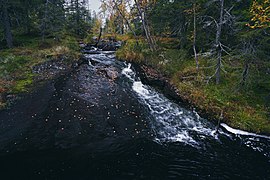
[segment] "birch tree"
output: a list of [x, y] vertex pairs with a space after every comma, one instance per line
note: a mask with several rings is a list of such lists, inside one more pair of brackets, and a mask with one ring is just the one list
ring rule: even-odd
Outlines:
[[221, 65], [222, 63], [222, 45], [220, 39], [221, 39], [222, 27], [223, 23], [224, 7], [224, 0], [220, 0], [220, 11], [219, 22], [217, 23], [217, 27], [216, 36], [215, 45], [217, 53], [216, 71], [215, 73], [216, 79], [216, 84], [219, 84], [220, 82]]
[[146, 11], [148, 3], [147, 1], [145, 2], [144, 2], [141, 0], [134, 0], [136, 8], [137, 8], [138, 12], [139, 15], [142, 22], [142, 24], [146, 37], [148, 44], [151, 50], [152, 51], [156, 51], [156, 43], [152, 36], [151, 35], [149, 24], [147, 17], [147, 13]]

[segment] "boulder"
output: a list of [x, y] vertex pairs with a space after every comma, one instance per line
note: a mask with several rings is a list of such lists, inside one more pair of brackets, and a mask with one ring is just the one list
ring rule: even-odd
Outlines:
[[97, 73], [100, 74], [101, 74], [107, 77], [112, 80], [116, 80], [119, 76], [119, 74], [117, 70], [113, 67], [98, 67], [96, 70]]
[[106, 68], [106, 72], [107, 76], [108, 77], [112, 80], [114, 80], [118, 78], [119, 77], [119, 73], [117, 72], [115, 68], [109, 67], [111, 68]]

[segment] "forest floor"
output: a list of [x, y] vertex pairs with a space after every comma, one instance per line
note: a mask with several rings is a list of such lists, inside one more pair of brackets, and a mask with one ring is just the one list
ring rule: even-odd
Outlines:
[[139, 46], [137, 47], [134, 39], [125, 40], [125, 45], [120, 49], [116, 53], [118, 59], [124, 60], [147, 66], [150, 71], [157, 72], [167, 79], [177, 90], [181, 99], [189, 104], [202, 114], [206, 114], [208, 119], [215, 121], [217, 125], [219, 120], [226, 123], [235, 128], [265, 134], [270, 134], [270, 109], [269, 105], [270, 99], [270, 74], [267, 73], [267, 67], [270, 65], [262, 64], [252, 64], [250, 68], [247, 82], [243, 87], [240, 83], [244, 65], [238, 58], [230, 57], [224, 57], [224, 71], [222, 71], [221, 83], [216, 86], [214, 77], [208, 81], [207, 80], [215, 71], [214, 60], [208, 57], [199, 56], [199, 61], [200, 67], [197, 72], [194, 58], [187, 52], [178, 48], [179, 41], [172, 38], [159, 38], [157, 42], [159, 48], [158, 52], [151, 52], [144, 41], [140, 40]]
[[[38, 84], [34, 83], [34, 82], [52, 78], [56, 73], [47, 71], [46, 77], [40, 77], [39, 73], [46, 70], [47, 66], [54, 66], [55, 69], [61, 70], [68, 67], [74, 59], [78, 59], [80, 55], [78, 43], [75, 38], [67, 36], [67, 38], [60, 42], [53, 39], [46, 39], [45, 41], [41, 41], [40, 37], [34, 36], [24, 35], [16, 37], [15, 47], [11, 49], [4, 49], [0, 51], [0, 109], [4, 108], [11, 102], [15, 99], [17, 94], [25, 93], [31, 91], [32, 88]], [[63, 68], [61, 64], [65, 64]], [[45, 76], [45, 73], [42, 74]]]

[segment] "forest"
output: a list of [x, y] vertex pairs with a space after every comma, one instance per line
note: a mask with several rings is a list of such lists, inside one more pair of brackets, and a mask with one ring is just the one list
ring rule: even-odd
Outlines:
[[[157, 180], [172, 179], [269, 179], [270, 169], [270, 0], [264, 0], [28, 0], [0, 0], [0, 179], [117, 179], [153, 179]], [[98, 3], [99, 9], [94, 8]]]

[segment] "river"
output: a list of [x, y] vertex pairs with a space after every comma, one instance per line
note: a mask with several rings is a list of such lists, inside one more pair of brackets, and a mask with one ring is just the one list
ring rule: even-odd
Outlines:
[[101, 52], [85, 54], [88, 64], [84, 64], [69, 74], [62, 76], [56, 80], [47, 82], [30, 94], [25, 95], [8, 109], [0, 112], [0, 179], [131, 179], [237, 179], [270, 179], [270, 138], [232, 129], [224, 124], [216, 131], [215, 125], [198, 115], [195, 110], [191, 110], [183, 107], [176, 102], [166, 97], [158, 90], [142, 83], [132, 64], [116, 60], [113, 52]]

